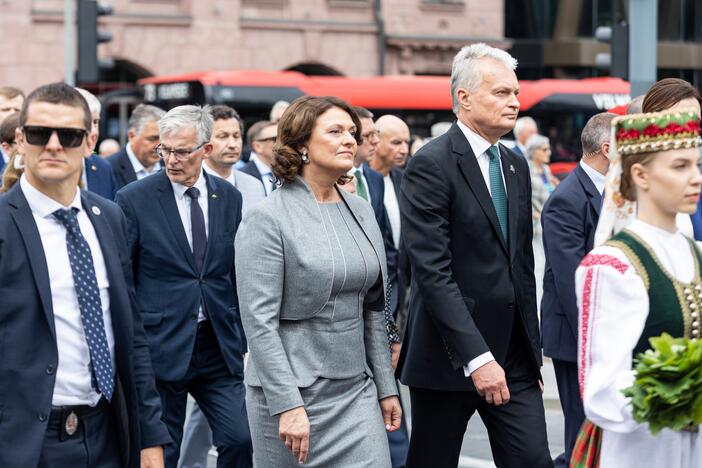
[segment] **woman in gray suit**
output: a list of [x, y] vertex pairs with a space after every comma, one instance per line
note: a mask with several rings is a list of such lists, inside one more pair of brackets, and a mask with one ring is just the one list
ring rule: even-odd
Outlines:
[[391, 364], [384, 317], [386, 264], [382, 237], [369, 203], [337, 187], [347, 181], [360, 137], [360, 121], [347, 103], [333, 97], [302, 97], [293, 102], [280, 120], [272, 170], [282, 185], [265, 200], [247, 212], [236, 236], [236, 273], [241, 317], [249, 343], [250, 357], [245, 377], [247, 409], [253, 442], [255, 463], [258, 467], [283, 468], [304, 464], [315, 467], [390, 467], [390, 455], [385, 430], [394, 431], [400, 426], [401, 411]]

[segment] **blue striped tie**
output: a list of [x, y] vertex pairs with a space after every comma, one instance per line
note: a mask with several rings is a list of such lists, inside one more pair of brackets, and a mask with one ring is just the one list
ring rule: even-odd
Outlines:
[[500, 166], [500, 159], [497, 147], [493, 145], [486, 150], [489, 157], [489, 175], [491, 196], [496, 212], [504, 240], [507, 242], [508, 238], [508, 219], [507, 196], [502, 177]]

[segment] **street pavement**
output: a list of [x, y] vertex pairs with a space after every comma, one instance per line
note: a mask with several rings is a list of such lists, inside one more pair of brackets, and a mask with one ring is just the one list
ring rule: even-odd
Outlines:
[[[563, 451], [563, 434], [564, 424], [562, 411], [560, 405], [552, 362], [549, 358], [544, 358], [544, 364], [542, 371], [545, 386], [544, 393], [544, 401], [549, 445], [553, 459]], [[494, 468], [487, 432], [477, 412], [470, 422], [465, 435], [458, 468]], [[401, 389], [403, 405], [406, 413], [408, 426], [411, 430], [410, 401], [408, 388], [403, 386]], [[216, 468], [216, 452], [213, 448], [210, 452], [208, 463], [208, 468]]]

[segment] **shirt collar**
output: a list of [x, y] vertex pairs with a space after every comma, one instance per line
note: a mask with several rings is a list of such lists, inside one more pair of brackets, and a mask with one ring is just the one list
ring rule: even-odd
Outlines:
[[[202, 166], [203, 170], [208, 174], [210, 174], [214, 176], [222, 178], [216, 171], [207, 164], [206, 160], [204, 160]], [[231, 183], [236, 187], [236, 183], [235, 168], [234, 170], [233, 166], [231, 171], [230, 176], [225, 179]]]
[[252, 154], [250, 158], [254, 163], [261, 174], [262, 175], [270, 174], [271, 173], [271, 169], [268, 165], [261, 161], [257, 155], [256, 154]]
[[32, 212], [43, 218], [48, 218], [56, 211], [60, 209], [75, 208], [82, 211], [81, 196], [81, 190], [76, 186], [76, 192], [72, 201], [69, 206], [65, 206], [41, 192], [29, 183], [24, 173], [20, 179], [20, 186], [25, 197]]
[[602, 194], [605, 188], [606, 182], [606, 176], [597, 171], [582, 160], [581, 159], [580, 165], [586, 173], [595, 186], [598, 192]]
[[150, 174], [156, 172], [161, 169], [160, 162], [156, 162], [153, 167], [151, 173], [146, 172], [146, 170], [136, 156], [131, 147], [131, 143], [127, 143], [125, 150], [131, 163], [135, 173], [141, 173]]
[[[201, 171], [199, 176], [193, 187], [197, 188], [200, 192], [201, 196], [207, 196], [207, 185], [205, 177]], [[187, 186], [171, 181], [172, 188], [175, 194], [178, 199], [183, 199], [188, 188]]]
[[457, 124], [466, 138], [476, 158], [480, 157], [482, 155], [486, 152], [489, 147], [493, 146], [486, 140], [471, 129], [459, 120], [457, 120]]

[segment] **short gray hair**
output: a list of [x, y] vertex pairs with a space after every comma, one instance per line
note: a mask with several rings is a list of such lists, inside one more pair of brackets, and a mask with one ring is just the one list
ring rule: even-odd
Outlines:
[[528, 138], [525, 144], [525, 157], [531, 160], [535, 151], [539, 149], [545, 145], [550, 145], [550, 140], [545, 136], [539, 134], [535, 134]]
[[453, 60], [451, 78], [451, 89], [453, 112], [457, 115], [459, 108], [457, 93], [458, 87], [467, 89], [471, 91], [475, 89], [480, 85], [482, 77], [479, 72], [478, 61], [486, 57], [494, 59], [502, 63], [511, 70], [516, 70], [517, 64], [517, 60], [505, 51], [500, 49], [489, 46], [483, 43], [476, 43], [462, 48], [456, 55]]
[[595, 154], [600, 151], [601, 146], [605, 143], [610, 141], [611, 137], [611, 121], [618, 116], [614, 113], [604, 112], [595, 115], [589, 119], [582, 131], [581, 138], [583, 157]]
[[519, 136], [525, 129], [526, 125], [531, 124], [536, 128], [538, 128], [536, 121], [531, 117], [525, 116], [517, 119], [515, 123], [515, 126], [513, 130], [515, 137]]
[[82, 88], [76, 87], [74, 88], [80, 93], [86, 101], [90, 110], [91, 114], [95, 114], [95, 113], [99, 115], [101, 111], [101, 103], [99, 99], [95, 95], [88, 91]]
[[193, 105], [184, 105], [175, 107], [166, 113], [159, 121], [159, 132], [161, 135], [174, 133], [189, 128], [195, 128], [197, 133], [197, 145], [209, 142], [213, 131], [214, 121], [210, 111], [210, 106], [206, 106], [202, 107]]
[[646, 95], [641, 95], [636, 97], [631, 100], [627, 107], [626, 114], [638, 114], [643, 112], [643, 102]]
[[133, 111], [128, 122], [128, 130], [133, 132], [138, 135], [142, 133], [146, 124], [153, 122], [157, 122], [167, 113], [162, 109], [153, 105], [143, 104], [139, 104]]

